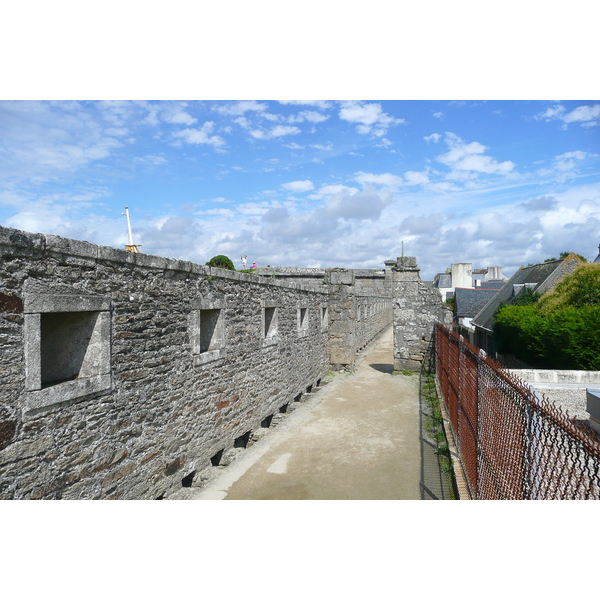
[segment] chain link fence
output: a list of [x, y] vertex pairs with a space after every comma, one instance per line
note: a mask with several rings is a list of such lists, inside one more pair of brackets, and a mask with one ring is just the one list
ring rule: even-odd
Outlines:
[[471, 497], [477, 499], [600, 499], [600, 443], [592, 432], [578, 427], [559, 408], [518, 379], [507, 372], [497, 363], [459, 336], [438, 323], [435, 331], [436, 373], [463, 465]]

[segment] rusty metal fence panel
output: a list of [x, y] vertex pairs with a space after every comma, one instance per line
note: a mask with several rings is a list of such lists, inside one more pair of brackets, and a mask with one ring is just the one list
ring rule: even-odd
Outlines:
[[471, 495], [477, 499], [600, 499], [600, 444], [593, 434], [577, 427], [561, 410], [520, 380], [506, 372], [501, 366], [459, 336], [438, 323], [435, 331], [436, 373], [453, 432], [456, 439]]

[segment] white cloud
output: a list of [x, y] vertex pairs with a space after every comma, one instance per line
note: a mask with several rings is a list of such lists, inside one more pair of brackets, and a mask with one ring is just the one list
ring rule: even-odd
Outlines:
[[118, 128], [112, 127], [104, 130], [104, 134], [110, 136], [118, 137], [128, 135], [131, 131], [127, 128]]
[[333, 217], [354, 220], [376, 220], [387, 205], [391, 203], [392, 197], [390, 192], [376, 192], [372, 187], [366, 187], [363, 191], [352, 194], [341, 192], [337, 194], [329, 201], [325, 207], [326, 214]]
[[292, 115], [288, 118], [288, 122], [292, 123], [297, 122], [301, 122], [308, 121], [312, 123], [316, 123], [323, 122], [329, 119], [329, 115], [324, 115], [321, 113], [314, 111], [302, 111], [296, 115]]
[[214, 106], [211, 109], [224, 115], [241, 116], [248, 112], [262, 112], [267, 110], [268, 106], [269, 105], [251, 100], [249, 101], [240, 101], [229, 104]]
[[409, 171], [404, 174], [405, 181], [410, 185], [421, 185], [429, 183], [429, 178], [427, 174], [428, 173], [420, 172]]
[[225, 145], [225, 141], [221, 137], [211, 134], [214, 129], [214, 122], [209, 121], [204, 123], [201, 129], [192, 129], [188, 128], [174, 133], [173, 136], [177, 138], [181, 138], [186, 142], [190, 144], [208, 144], [217, 148]]
[[278, 103], [286, 105], [305, 105], [314, 106], [322, 110], [326, 110], [332, 107], [331, 102], [319, 100], [279, 100]]
[[210, 209], [202, 211], [195, 212], [194, 214], [201, 215], [199, 214], [210, 215], [214, 215], [228, 217], [233, 217], [236, 212], [230, 209], [222, 208], [216, 208], [214, 209]]
[[563, 182], [570, 178], [575, 177], [579, 174], [579, 167], [582, 161], [598, 157], [597, 153], [590, 153], [578, 150], [564, 153], [555, 157], [552, 165], [553, 169], [540, 169], [537, 173], [539, 176], [544, 175], [550, 175], [558, 173], [556, 178], [559, 182]]
[[301, 131], [299, 128], [291, 126], [280, 126], [273, 127], [269, 133], [269, 138], [273, 138], [280, 137], [288, 135], [294, 135], [300, 133]]
[[344, 120], [355, 123], [360, 123], [356, 126], [358, 132], [365, 135], [371, 133], [378, 137], [384, 136], [390, 126], [397, 125], [405, 122], [405, 120], [395, 118], [383, 112], [381, 105], [378, 103], [364, 103], [352, 101], [353, 102], [344, 102], [338, 116]]
[[308, 196], [308, 198], [312, 199], [317, 200], [321, 199], [327, 196], [331, 196], [340, 193], [344, 193], [350, 195], [358, 193], [359, 190], [357, 188], [351, 187], [341, 184], [333, 184], [329, 185], [320, 186], [319, 190]]
[[309, 146], [316, 149], [320, 150], [329, 151], [333, 150], [333, 145], [331, 142], [326, 145], [318, 144], [310, 144]]
[[436, 143], [441, 139], [441, 135], [437, 133], [434, 133], [430, 135], [423, 138], [426, 142], [432, 141]]
[[440, 229], [443, 223], [443, 216], [439, 213], [426, 215], [410, 215], [403, 219], [400, 225], [400, 230], [405, 230], [413, 234], [430, 234]]
[[282, 187], [290, 191], [295, 192], [303, 192], [310, 191], [314, 189], [314, 184], [309, 180], [302, 180], [304, 181], [297, 180], [299, 181], [294, 181], [282, 184]]
[[282, 121], [283, 117], [280, 115], [265, 112], [261, 112], [260, 116], [268, 120], [273, 122]]
[[268, 202], [251, 202], [240, 204], [237, 207], [238, 212], [245, 215], [262, 215], [268, 212], [271, 208], [280, 206], [280, 203], [275, 201]]
[[545, 112], [539, 113], [534, 118], [541, 120], [550, 121], [556, 119], [563, 121], [563, 128], [566, 129], [568, 124], [573, 123], [579, 123], [584, 127], [598, 126], [600, 119], [600, 104], [588, 105], [583, 105], [576, 108], [568, 113], [563, 105], [558, 104], [554, 106], [547, 108]]
[[373, 184], [391, 188], [396, 188], [402, 185], [403, 181], [402, 177], [388, 173], [380, 174], [378, 175], [370, 173], [361, 172], [357, 172], [353, 179], [362, 185]]
[[153, 155], [145, 155], [147, 156], [135, 157], [133, 161], [145, 165], [150, 165], [157, 166], [164, 163], [169, 162], [163, 156]]
[[466, 143], [454, 133], [446, 132], [446, 142], [449, 148], [448, 152], [437, 157], [437, 160], [453, 169], [453, 175], [459, 177], [465, 176], [460, 172], [475, 172], [491, 174], [506, 174], [513, 170], [515, 164], [510, 161], [504, 161], [500, 163], [491, 157], [483, 154], [488, 148], [478, 142]]
[[191, 125], [197, 122], [197, 118], [195, 118], [183, 111], [180, 111], [164, 117], [164, 120], [170, 123], [175, 124]]
[[190, 126], [197, 122], [197, 118], [192, 117], [185, 109], [187, 108], [188, 104], [187, 102], [166, 102], [159, 105], [162, 110], [160, 111], [162, 119], [166, 122], [172, 124]]
[[555, 118], [560, 118], [560, 116], [564, 114], [566, 109], [561, 105], [555, 105], [557, 106], [547, 108], [543, 113], [540, 113], [533, 118], [540, 120], [551, 120]]
[[243, 128], [248, 130], [251, 126], [251, 122], [250, 124], [249, 120], [244, 117], [239, 117], [233, 120], [233, 122], [239, 125]]
[[318, 123], [323, 122], [329, 119], [329, 115], [324, 115], [315, 111], [304, 111], [299, 114], [308, 121], [314, 123]]
[[[94, 161], [108, 157], [124, 145], [121, 141], [106, 135], [106, 130], [122, 135], [126, 129], [124, 120], [115, 119], [109, 128], [105, 128], [102, 122], [103, 114], [92, 118], [79, 103], [47, 103], [46, 102], [0, 102], [0, 121], [2, 125], [2, 137], [0, 141], [0, 177], [29, 179], [33, 180], [56, 179], [65, 175], [74, 173]], [[125, 105], [122, 111], [127, 112], [130, 107]]]
[[290, 126], [277, 125], [268, 131], [260, 130], [253, 130], [249, 132], [251, 136], [257, 139], [269, 140], [281, 137], [288, 135], [293, 135], [301, 133], [301, 131], [298, 127]]
[[382, 138], [380, 143], [375, 146], [378, 147], [382, 147], [386, 148], [394, 144], [392, 142], [386, 138]]
[[578, 164], [574, 161], [580, 160], [584, 160], [588, 154], [582, 151], [571, 151], [555, 157], [554, 165], [558, 170], [563, 171], [567, 171], [571, 170]]
[[443, 112], [439, 111], [434, 113], [433, 112], [433, 116], [438, 119], [443, 119], [445, 116]]

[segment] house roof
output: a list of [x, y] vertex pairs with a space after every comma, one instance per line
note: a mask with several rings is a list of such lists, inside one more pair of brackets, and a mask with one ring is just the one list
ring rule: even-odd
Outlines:
[[434, 287], [441, 288], [452, 288], [452, 278], [451, 274], [440, 273], [435, 276], [434, 281]]
[[523, 266], [513, 275], [476, 315], [472, 322], [476, 326], [492, 331], [493, 316], [501, 302], [510, 305], [517, 292], [526, 285], [541, 294], [551, 289], [566, 275], [582, 262], [575, 254], [571, 254], [563, 260], [558, 260], [541, 263], [525, 267]]
[[468, 288], [456, 288], [455, 293], [455, 313], [457, 317], [474, 317], [490, 300], [493, 296], [497, 293], [498, 289], [479, 288], [472, 289]]
[[482, 287], [477, 289], [498, 290], [499, 290], [503, 287], [506, 282], [507, 281], [484, 281]]

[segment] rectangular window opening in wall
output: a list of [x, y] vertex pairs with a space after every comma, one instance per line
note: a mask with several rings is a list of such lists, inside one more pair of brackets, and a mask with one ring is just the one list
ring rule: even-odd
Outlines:
[[41, 388], [44, 389], [51, 386], [83, 377], [97, 376], [100, 362], [99, 357], [101, 350], [101, 340], [96, 339], [92, 340], [100, 312], [74, 312], [72, 313], [47, 313], [41, 314], [40, 324], [41, 364]]
[[277, 307], [266, 307], [264, 310], [264, 338], [270, 338], [275, 336], [277, 332]]
[[208, 309], [200, 311], [200, 353], [207, 352], [221, 348], [223, 340], [223, 333], [220, 321], [222, 320], [221, 309]]
[[191, 339], [194, 363], [197, 366], [223, 358], [225, 353], [224, 303], [220, 301], [213, 301], [204, 299], [194, 302], [191, 318]]
[[111, 389], [110, 362], [110, 301], [102, 297], [83, 295], [62, 295], [26, 294], [24, 310], [25, 350], [25, 383], [26, 391], [23, 397], [25, 413], [70, 401], [76, 401]]
[[278, 328], [279, 311], [277, 307], [273, 306], [267, 306], [263, 305], [262, 312], [262, 321], [261, 325], [262, 331], [262, 347], [266, 347], [275, 344], [279, 341]]
[[298, 332], [301, 337], [307, 334], [308, 330], [309, 317], [308, 316], [308, 308], [304, 307], [299, 307], [297, 310], [297, 322]]
[[328, 307], [321, 307], [321, 329], [323, 330], [327, 329], [328, 325]]

